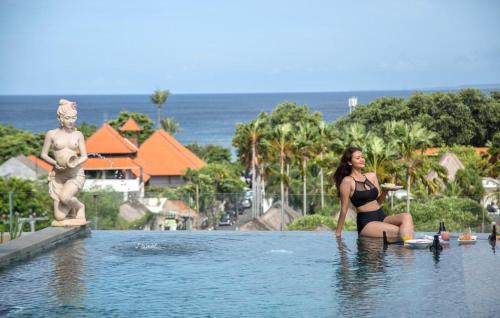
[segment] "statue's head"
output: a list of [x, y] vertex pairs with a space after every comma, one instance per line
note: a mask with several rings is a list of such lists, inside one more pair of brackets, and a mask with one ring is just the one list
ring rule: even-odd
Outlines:
[[75, 128], [75, 124], [77, 117], [77, 107], [76, 102], [69, 101], [64, 99], [59, 100], [59, 105], [57, 111], [57, 116], [60, 123], [61, 127], [71, 128]]

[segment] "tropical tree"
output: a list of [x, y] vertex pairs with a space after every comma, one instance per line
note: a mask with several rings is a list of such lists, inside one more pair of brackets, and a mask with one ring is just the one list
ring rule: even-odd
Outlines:
[[279, 175], [280, 179], [281, 205], [281, 220], [280, 229], [283, 230], [284, 222], [285, 188], [285, 183], [289, 183], [286, 179], [285, 168], [287, 157], [291, 152], [293, 146], [290, 140], [290, 136], [292, 129], [292, 125], [289, 123], [285, 123], [274, 128], [272, 137], [269, 141], [269, 151], [275, 154], [278, 154], [280, 171]]
[[35, 135], [27, 131], [17, 129], [10, 125], [6, 126], [0, 124], [0, 164], [12, 157], [20, 155], [28, 155], [32, 154], [36, 155], [40, 154], [43, 143], [44, 134], [37, 134]]
[[320, 169], [319, 173], [320, 177], [320, 185], [321, 205], [321, 209], [324, 209], [325, 205], [324, 200], [324, 167], [325, 163], [324, 160], [325, 155], [328, 150], [330, 143], [331, 145], [332, 140], [338, 138], [334, 133], [333, 127], [322, 121], [318, 124], [317, 137], [315, 145], [317, 148], [315, 152], [318, 156], [316, 162]]
[[375, 172], [380, 179], [384, 180], [388, 179], [390, 173], [393, 172], [394, 159], [396, 159], [397, 152], [396, 147], [396, 142], [394, 139], [390, 138], [383, 139], [371, 133], [368, 133], [362, 146], [361, 147], [366, 160], [366, 170]]
[[433, 138], [435, 138], [435, 134], [422, 127], [423, 126], [419, 123], [408, 124], [402, 121], [396, 122], [388, 122], [386, 126], [386, 134], [394, 136], [394, 138], [397, 142], [396, 146], [400, 157], [406, 165], [407, 204], [406, 204], [407, 212], [410, 212], [410, 207], [411, 185], [412, 177], [415, 168], [420, 159], [417, 154], [417, 149], [422, 151], [426, 148], [432, 145]]
[[334, 152], [341, 154], [350, 146], [359, 147], [357, 148], [362, 148], [365, 142], [366, 134], [366, 130], [364, 125], [356, 123], [354, 123], [342, 127], [339, 133], [339, 138], [334, 139], [332, 143], [332, 147]]
[[300, 170], [303, 180], [303, 216], [307, 215], [307, 186], [308, 162], [314, 155], [313, 151], [314, 149], [315, 140], [317, 137], [317, 132], [310, 124], [306, 123], [302, 123], [299, 125], [299, 129], [296, 134], [293, 135], [294, 151], [296, 155], [300, 162]]
[[161, 128], [161, 109], [163, 105], [164, 104], [165, 104], [167, 100], [170, 95], [170, 91], [168, 90], [155, 90], [153, 94], [150, 97], [151, 101], [156, 105], [157, 109], [157, 129]]
[[171, 135], [175, 135], [177, 133], [181, 131], [179, 123], [175, 121], [176, 120], [172, 117], [168, 117], [166, 118], [161, 120], [161, 125], [164, 130]]
[[252, 193], [252, 214], [255, 218], [259, 213], [262, 194], [261, 191], [260, 158], [262, 157], [260, 152], [264, 146], [262, 142], [266, 132], [266, 127], [268, 120], [268, 115], [265, 113], [261, 113], [258, 118], [252, 121], [248, 124], [237, 124], [235, 136], [233, 139], [233, 144], [238, 150], [238, 155], [240, 159], [251, 171]]

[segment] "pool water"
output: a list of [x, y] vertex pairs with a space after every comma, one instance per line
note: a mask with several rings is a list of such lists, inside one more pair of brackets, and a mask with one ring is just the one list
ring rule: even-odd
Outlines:
[[384, 249], [381, 239], [357, 239], [357, 234], [348, 232], [338, 241], [331, 232], [156, 232], [130, 231], [96, 231], [88, 238], [76, 240], [31, 260], [0, 271], [0, 316], [13, 317], [226, 317], [322, 317], [345, 316], [396, 317], [410, 316], [449, 317], [491, 317], [500, 315], [500, 251], [498, 245], [492, 248], [484, 235], [474, 246], [460, 245], [454, 241], [437, 256], [428, 250], [414, 250], [392, 244]]

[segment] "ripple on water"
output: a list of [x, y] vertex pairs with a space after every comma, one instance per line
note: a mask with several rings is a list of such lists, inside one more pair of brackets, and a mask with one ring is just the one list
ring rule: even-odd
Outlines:
[[284, 249], [271, 249], [273, 250], [269, 250], [268, 253], [277, 254], [293, 254], [293, 251], [288, 250]]
[[198, 243], [196, 244], [181, 242], [165, 242], [152, 241], [148, 242], [140, 242], [120, 244], [112, 247], [112, 250], [121, 255], [126, 257], [149, 256], [153, 255], [172, 256], [187, 256], [196, 254], [205, 251], [205, 248]]

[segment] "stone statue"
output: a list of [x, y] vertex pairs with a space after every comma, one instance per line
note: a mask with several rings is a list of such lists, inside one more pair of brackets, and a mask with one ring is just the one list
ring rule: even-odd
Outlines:
[[[86, 224], [85, 213], [85, 206], [75, 196], [83, 187], [85, 179], [84, 171], [81, 165], [88, 159], [83, 135], [80, 131], [76, 130], [77, 108], [76, 103], [67, 100], [61, 99], [57, 111], [58, 120], [60, 124], [60, 128], [51, 130], [47, 132], [41, 154], [42, 159], [54, 166], [53, 170], [49, 175], [49, 193], [54, 201], [54, 220], [51, 226], [76, 226]], [[49, 155], [49, 150], [53, 148], [53, 159]]]

